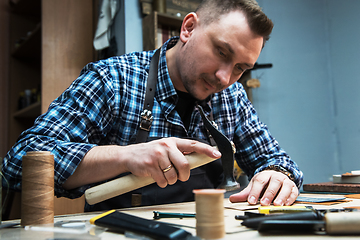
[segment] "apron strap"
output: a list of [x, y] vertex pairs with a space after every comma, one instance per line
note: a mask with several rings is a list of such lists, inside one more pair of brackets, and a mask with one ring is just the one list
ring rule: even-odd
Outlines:
[[149, 72], [149, 76], [147, 80], [147, 83], [145, 95], [145, 99], [141, 116], [140, 128], [137, 135], [136, 139], [136, 143], [146, 142], [151, 126], [153, 120], [152, 111], [153, 106], [154, 102], [154, 98], [156, 89], [158, 65], [159, 57], [160, 53], [160, 49], [157, 49], [151, 60]]

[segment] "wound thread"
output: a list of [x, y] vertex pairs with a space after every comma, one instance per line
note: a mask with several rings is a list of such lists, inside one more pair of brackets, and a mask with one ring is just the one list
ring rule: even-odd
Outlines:
[[326, 225], [325, 230], [327, 234], [334, 235], [347, 235], [352, 234], [356, 235], [360, 233], [360, 212], [354, 211], [356, 212], [330, 212], [325, 214], [325, 219]]
[[224, 208], [223, 204], [224, 200], [224, 194], [225, 190], [221, 189], [200, 189], [198, 190], [193, 190], [195, 195], [196, 213], [196, 230], [197, 236], [203, 239], [220, 239], [224, 238], [225, 234], [224, 212]]
[[29, 152], [22, 158], [22, 178], [21, 211], [21, 226], [54, 223], [54, 156], [49, 153], [51, 152], [41, 151]]

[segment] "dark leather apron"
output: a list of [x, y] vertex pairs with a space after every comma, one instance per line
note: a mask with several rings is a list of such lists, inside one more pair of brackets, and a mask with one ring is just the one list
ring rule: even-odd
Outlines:
[[[194, 201], [193, 189], [197, 189], [216, 188], [221, 182], [223, 171], [221, 161], [220, 159], [195, 169], [191, 170], [191, 174], [189, 180], [185, 182], [178, 181], [173, 185], [169, 185], [165, 188], [161, 188], [155, 183], [104, 201], [93, 205], [85, 204], [85, 211], [98, 211], [114, 209], [163, 204], [181, 202]], [[141, 117], [141, 123], [135, 142], [137, 143], [151, 141], [148, 137], [152, 121], [151, 113], [153, 105], [156, 88], [159, 56], [160, 54], [160, 49], [158, 49], [151, 60], [143, 110]], [[127, 174], [123, 174], [118, 177], [126, 175]]]

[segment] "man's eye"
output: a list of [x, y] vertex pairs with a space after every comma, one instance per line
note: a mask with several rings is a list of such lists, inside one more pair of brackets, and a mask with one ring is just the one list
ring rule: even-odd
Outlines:
[[222, 50], [220, 48], [219, 51], [219, 55], [223, 57], [227, 57], [226, 56]]
[[237, 65], [236, 64], [236, 69], [240, 72], [244, 72], [245, 71], [241, 66]]

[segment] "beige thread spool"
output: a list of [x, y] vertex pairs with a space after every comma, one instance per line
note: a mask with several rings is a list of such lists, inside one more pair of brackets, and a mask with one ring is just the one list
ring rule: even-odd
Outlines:
[[195, 195], [196, 211], [196, 230], [197, 236], [203, 239], [220, 239], [224, 238], [225, 234], [224, 212], [224, 208], [223, 204], [224, 194], [225, 190], [221, 189], [201, 189], [197, 190], [192, 190]]
[[22, 159], [22, 180], [21, 223], [22, 226], [52, 223], [54, 222], [54, 156], [49, 153], [51, 152], [40, 151], [38, 152], [28, 152]]
[[359, 234], [360, 232], [360, 212], [336, 212], [332, 213], [326, 213], [325, 215], [326, 229], [326, 233], [334, 235], [339, 234]]

